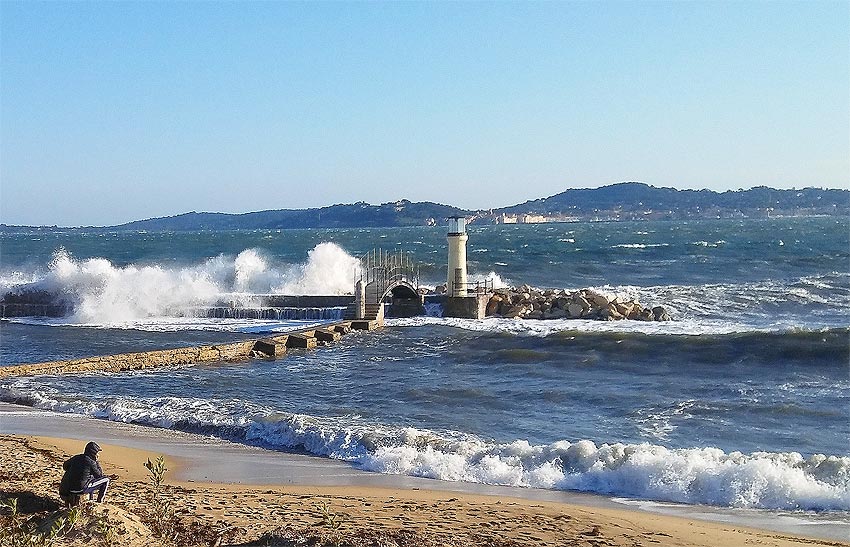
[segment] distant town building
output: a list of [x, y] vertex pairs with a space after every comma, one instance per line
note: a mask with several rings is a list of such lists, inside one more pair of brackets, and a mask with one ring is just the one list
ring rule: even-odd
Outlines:
[[513, 224], [517, 223], [517, 215], [508, 215], [503, 213], [498, 215], [495, 220], [496, 224]]
[[547, 222], [547, 219], [543, 215], [526, 214], [517, 216], [517, 223], [527, 224], [542, 223]]
[[[560, 221], [560, 217], [548, 217], [541, 215], [528, 213], [524, 214], [514, 215], [503, 213], [495, 216], [495, 224], [531, 224]], [[565, 217], [569, 219], [572, 217]]]

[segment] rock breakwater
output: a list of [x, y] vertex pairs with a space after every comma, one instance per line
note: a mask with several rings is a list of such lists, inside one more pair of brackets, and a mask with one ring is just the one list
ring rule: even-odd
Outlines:
[[486, 308], [486, 315], [513, 318], [538, 319], [588, 319], [610, 321], [626, 319], [644, 321], [668, 321], [673, 319], [663, 306], [645, 307], [636, 300], [618, 295], [607, 294], [591, 289], [571, 291], [560, 289], [536, 289], [526, 285], [516, 288], [504, 288], [496, 289], [490, 298]]

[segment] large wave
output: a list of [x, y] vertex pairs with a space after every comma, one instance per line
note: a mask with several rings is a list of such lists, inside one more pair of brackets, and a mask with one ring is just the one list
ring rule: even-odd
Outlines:
[[850, 457], [817, 454], [806, 457], [796, 452], [727, 453], [717, 447], [674, 449], [652, 444], [601, 443], [588, 440], [560, 441], [545, 445], [533, 445], [522, 439], [502, 444], [461, 432], [424, 430], [369, 422], [357, 416], [326, 418], [281, 412], [236, 400], [204, 400], [172, 397], [134, 398], [111, 397], [95, 401], [60, 394], [55, 388], [37, 384], [36, 380], [21, 379], [0, 388], [2, 400], [58, 411], [79, 413], [106, 419], [206, 434], [273, 449], [296, 451], [348, 461], [361, 468], [376, 472], [508, 486], [575, 490], [642, 499], [735, 507], [792, 510], [850, 510]]
[[82, 323], [112, 324], [153, 317], [192, 315], [186, 311], [194, 307], [212, 305], [223, 298], [230, 302], [238, 302], [246, 294], [344, 294], [353, 292], [353, 280], [360, 262], [334, 243], [324, 242], [309, 250], [306, 262], [299, 264], [277, 263], [258, 249], [246, 249], [236, 256], [220, 255], [195, 265], [175, 267], [158, 264], [117, 266], [105, 258], [76, 259], [64, 249], [57, 250], [44, 274], [29, 272], [8, 272], [0, 280], [0, 292], [42, 291], [55, 295], [69, 304], [74, 311], [70, 321]]

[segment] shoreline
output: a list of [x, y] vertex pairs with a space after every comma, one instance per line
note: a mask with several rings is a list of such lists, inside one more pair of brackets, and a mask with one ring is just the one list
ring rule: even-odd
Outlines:
[[[288, 496], [327, 497], [353, 511], [346, 500], [350, 498], [380, 500], [396, 500], [400, 503], [445, 503], [448, 497], [471, 507], [490, 507], [511, 504], [530, 512], [565, 511], [571, 515], [583, 515], [602, 526], [611, 520], [629, 522], [646, 533], [660, 530], [669, 535], [646, 539], [648, 543], [674, 545], [703, 545], [694, 538], [680, 536], [689, 529], [698, 528], [701, 534], [755, 534], [761, 544], [776, 545], [795, 544], [803, 541], [818, 544], [839, 545], [850, 540], [850, 521], [834, 521], [814, 515], [682, 505], [636, 500], [626, 500], [585, 493], [491, 486], [471, 483], [458, 483], [406, 476], [378, 474], [359, 470], [344, 462], [311, 456], [271, 451], [193, 434], [95, 419], [73, 414], [63, 414], [0, 402], [0, 434], [27, 437], [40, 445], [72, 455], [82, 448], [80, 441], [95, 440], [111, 449], [104, 452], [105, 473], [117, 472], [125, 480], [144, 480], [145, 471], [142, 465], [145, 455], [165, 455], [170, 469], [167, 482], [184, 489], [218, 492], [219, 497], [238, 492], [243, 496], [261, 498], [259, 493], [269, 491]], [[423, 509], [420, 524], [427, 530], [434, 524], [434, 515]], [[372, 513], [366, 510], [358, 519], [369, 519]], [[807, 538], [799, 540], [783, 535], [792, 534]], [[717, 541], [734, 541], [717, 537]], [[740, 536], [735, 542], [745, 543]]]

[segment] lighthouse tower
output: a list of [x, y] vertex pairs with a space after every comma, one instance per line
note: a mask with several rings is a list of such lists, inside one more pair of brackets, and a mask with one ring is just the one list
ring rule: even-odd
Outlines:
[[467, 273], [467, 259], [466, 246], [468, 238], [466, 231], [466, 217], [457, 216], [448, 218], [448, 252], [447, 289], [443, 304], [443, 317], [451, 317], [481, 319], [485, 316], [486, 306], [490, 296], [483, 291], [480, 286], [475, 290], [470, 292]]
[[466, 231], [466, 218], [457, 216], [448, 218], [448, 232], [447, 236], [448, 244], [447, 292], [449, 297], [467, 297], [467, 264], [466, 245], [468, 238]]

